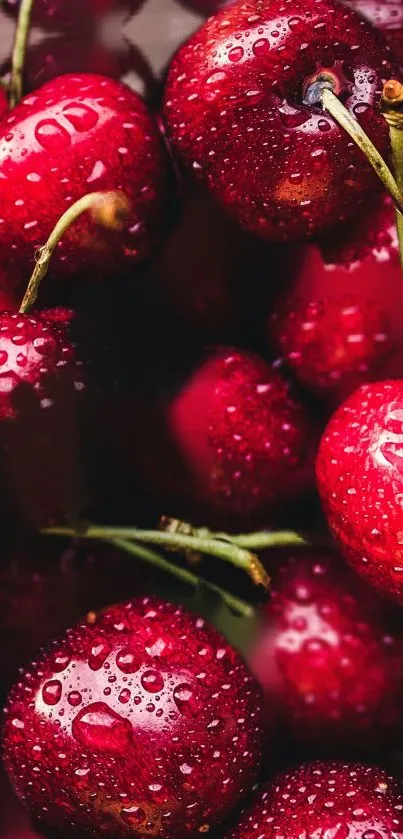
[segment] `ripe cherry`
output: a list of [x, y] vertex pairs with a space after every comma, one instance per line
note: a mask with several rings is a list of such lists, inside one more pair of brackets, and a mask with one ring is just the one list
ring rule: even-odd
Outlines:
[[401, 544], [401, 535], [403, 528], [403, 468], [402, 464], [403, 422], [403, 380], [395, 379], [363, 385], [356, 391], [336, 410], [322, 436], [317, 459], [317, 481], [329, 525], [343, 552], [352, 565], [382, 592], [395, 598], [399, 603], [403, 604], [403, 556]]
[[134, 838], [153, 833], [164, 839], [182, 839], [207, 831], [229, 813], [252, 785], [258, 772], [261, 746], [261, 699], [259, 687], [238, 655], [215, 629], [182, 608], [149, 597], [124, 603], [87, 618], [42, 651], [11, 692], [6, 708], [4, 736], [4, 763], [14, 788], [39, 826], [87, 835], [105, 833], [117, 839], [130, 833]]
[[279, 1], [263, 4], [258, 0], [236, 3], [208, 20], [176, 54], [171, 67], [165, 93], [165, 116], [174, 147], [195, 176], [203, 180], [226, 209], [242, 226], [267, 239], [287, 241], [306, 237], [358, 213], [377, 188], [377, 180], [365, 158], [348, 136], [321, 107], [320, 91], [324, 84], [331, 88], [365, 129], [381, 153], [387, 154], [389, 141], [387, 127], [378, 107], [383, 82], [397, 71], [390, 63], [390, 55], [382, 36], [354, 13], [332, 0], [295, 1], [287, 7]]
[[403, 634], [401, 630], [401, 614], [376, 594], [335, 554], [329, 551], [300, 548], [294, 553], [279, 551], [268, 567], [271, 578], [270, 600], [263, 608], [263, 624], [249, 658], [250, 666], [265, 690], [265, 715], [269, 743], [275, 736], [278, 743], [301, 747], [311, 754], [348, 754], [384, 748], [398, 739], [403, 728]]
[[373, 379], [399, 375], [403, 370], [403, 292], [394, 211], [388, 199], [383, 199], [351, 228], [341, 228], [320, 241], [296, 249], [289, 260], [289, 282], [281, 292], [269, 318], [269, 335], [272, 346], [293, 370], [299, 381], [328, 403], [338, 404], [361, 383]]

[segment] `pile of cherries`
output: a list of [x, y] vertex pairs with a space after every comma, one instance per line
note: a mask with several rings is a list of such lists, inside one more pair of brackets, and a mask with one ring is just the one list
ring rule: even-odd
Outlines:
[[[206, 18], [158, 78], [143, 52], [122, 34], [125, 20], [142, 13], [149, 0], [41, 0], [4, 1], [1, 14], [16, 22], [15, 48], [0, 70], [0, 147], [0, 692], [4, 707], [0, 780], [0, 839], [151, 839], [197, 839], [403, 839], [403, 426], [403, 275], [397, 211], [363, 152], [326, 108], [323, 90], [331, 91], [385, 159], [391, 161], [391, 134], [379, 102], [388, 80], [403, 83], [403, 0], [183, 0], [174, 10], [188, 19], [184, 5]], [[142, 78], [143, 98], [121, 78], [131, 71]], [[24, 41], [30, 27], [52, 32], [52, 39]], [[121, 33], [114, 47], [101, 43], [106, 26]]]

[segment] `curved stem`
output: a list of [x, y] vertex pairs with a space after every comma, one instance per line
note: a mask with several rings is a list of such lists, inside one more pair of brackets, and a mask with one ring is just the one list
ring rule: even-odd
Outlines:
[[219, 594], [230, 608], [245, 617], [251, 617], [254, 611], [253, 607], [241, 599], [224, 590], [210, 581], [200, 580], [197, 576], [187, 569], [169, 562], [159, 554], [135, 543], [122, 539], [105, 539], [106, 542], [128, 553], [132, 554], [162, 570], [174, 576], [184, 583], [193, 587], [197, 587], [202, 584]]
[[323, 107], [328, 111], [335, 120], [349, 135], [364, 154], [378, 176], [387, 191], [391, 196], [398, 210], [403, 213], [403, 195], [391, 171], [374, 145], [360, 125], [349, 112], [331, 90], [324, 88], [321, 92], [321, 99]]
[[118, 191], [109, 192], [93, 192], [85, 195], [66, 210], [57, 223], [44, 246], [39, 249], [35, 256], [36, 264], [29, 281], [27, 289], [19, 309], [20, 313], [25, 313], [33, 306], [36, 301], [40, 284], [48, 270], [51, 257], [59, 242], [68, 229], [78, 218], [83, 212], [90, 211], [95, 221], [107, 228], [116, 230], [121, 228], [129, 210], [128, 202], [124, 194]]
[[[403, 86], [399, 81], [391, 79], [384, 86], [381, 103], [381, 109], [389, 127], [394, 175], [399, 188], [403, 193]], [[403, 270], [403, 217], [401, 213], [396, 210], [396, 224], [398, 237], [400, 258], [401, 265]]]
[[10, 107], [14, 107], [21, 99], [23, 92], [23, 73], [25, 56], [29, 34], [31, 17], [33, 6], [33, 0], [22, 0], [20, 7], [14, 42], [12, 54], [11, 67], [11, 76], [9, 88], [9, 95]]
[[75, 536], [79, 538], [82, 534], [87, 538], [113, 539], [111, 540], [121, 539], [149, 544], [159, 545], [166, 548], [175, 548], [180, 551], [198, 552], [219, 558], [246, 572], [250, 576], [254, 583], [268, 588], [269, 578], [263, 566], [255, 555], [231, 542], [217, 539], [210, 536], [203, 537], [179, 533], [173, 533], [132, 528], [107, 527], [95, 525], [90, 525], [82, 531], [76, 531], [69, 527], [60, 526], [45, 528], [42, 532], [56, 535]]
[[302, 535], [294, 531], [263, 531], [245, 534], [240, 534], [230, 537], [236, 545], [245, 549], [260, 550], [277, 547], [307, 546], [313, 544]]

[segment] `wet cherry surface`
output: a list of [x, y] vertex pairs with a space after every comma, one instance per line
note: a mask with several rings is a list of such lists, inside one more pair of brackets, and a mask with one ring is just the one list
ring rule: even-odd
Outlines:
[[248, 0], [229, 7], [210, 19], [176, 54], [170, 69], [165, 95], [165, 116], [173, 143], [194, 176], [203, 179], [230, 214], [244, 227], [267, 239], [286, 240], [302, 238], [351, 216], [377, 188], [376, 180], [362, 154], [321, 106], [305, 104], [308, 87], [322, 71], [332, 75], [337, 92], [348, 109], [361, 123], [381, 152], [386, 150], [388, 139], [385, 123], [377, 108], [383, 81], [395, 74], [383, 38], [362, 19], [331, 0], [311, 0], [307, 3], [283, 2], [262, 5], [258, 0]]
[[229, 812], [250, 787], [258, 770], [261, 745], [261, 697], [258, 686], [236, 653], [217, 632], [200, 619], [178, 607], [146, 597], [107, 609], [68, 631], [64, 637], [45, 648], [12, 691], [7, 704], [4, 743], [6, 768], [16, 791], [38, 823], [66, 831], [77, 829], [82, 835], [107, 834], [111, 837], [126, 836], [129, 825], [133, 836], [156, 835], [169, 839], [206, 832]]
[[343, 226], [317, 242], [304, 245], [284, 255], [284, 261], [288, 268], [287, 279], [268, 318], [268, 332], [270, 343], [279, 355], [295, 373], [300, 383], [311, 389], [328, 404], [336, 406], [361, 383], [374, 379], [399, 375], [403, 369], [403, 293], [394, 210], [389, 198], [382, 198], [353, 225]]
[[238, 826], [230, 834], [229, 839], [273, 839], [283, 835], [290, 839], [315, 839], [320, 836], [336, 839], [392, 839], [401, 835], [403, 828], [403, 800], [400, 784], [381, 769], [353, 763], [317, 762], [286, 771], [260, 792], [251, 808], [244, 813]]
[[403, 604], [403, 558], [401, 542], [403, 521], [403, 380], [395, 379], [364, 385], [352, 394], [334, 413], [323, 434], [317, 460], [317, 474], [318, 486], [329, 525], [347, 558], [357, 570], [382, 592], [395, 598], [399, 603]]
[[400, 0], [342, 0], [345, 4], [364, 17], [383, 32], [391, 47], [401, 66], [403, 65], [403, 6]]
[[399, 738], [403, 725], [402, 709], [403, 691], [403, 637], [400, 611], [391, 609], [390, 603], [383, 600], [349, 568], [342, 558], [328, 551], [301, 548], [292, 553], [286, 550], [269, 555], [267, 566], [271, 577], [270, 600], [263, 608], [264, 621], [258, 637], [251, 650], [250, 666], [265, 689], [266, 717], [269, 739], [275, 736], [279, 743], [302, 747], [309, 754], [351, 754], [385, 748]]
[[[36, 248], [44, 243], [62, 213], [85, 192], [115, 189], [124, 191], [131, 205], [131, 211], [123, 232], [99, 231], [86, 213], [65, 235], [52, 260], [52, 274], [65, 274], [88, 270], [88, 276], [94, 279], [128, 268], [147, 255], [159, 232], [165, 185], [165, 158], [160, 139], [143, 103], [135, 93], [119, 83], [102, 76], [81, 74], [62, 76], [29, 95], [3, 120], [0, 133], [1, 164], [0, 177], [3, 187], [4, 204], [0, 220], [0, 252], [5, 269], [19, 270], [25, 283]], [[6, 212], [6, 204], [13, 209]]]

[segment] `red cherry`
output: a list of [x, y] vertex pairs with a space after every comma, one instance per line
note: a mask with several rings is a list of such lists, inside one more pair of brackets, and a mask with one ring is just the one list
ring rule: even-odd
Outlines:
[[270, 602], [263, 608], [264, 622], [249, 659], [251, 668], [265, 690], [266, 723], [270, 734], [307, 748], [311, 752], [334, 753], [383, 747], [399, 736], [403, 726], [402, 704], [403, 694], [403, 639], [400, 610], [391, 611], [390, 604], [383, 601], [335, 555], [328, 552], [301, 549], [295, 554], [281, 552], [269, 567], [271, 579]]
[[403, 556], [401, 542], [403, 527], [403, 467], [402, 463], [403, 423], [403, 380], [397, 379], [363, 385], [340, 406], [332, 417], [322, 437], [317, 460], [317, 472], [318, 486], [330, 528], [350, 563], [379, 590], [403, 603]]
[[383, 200], [352, 228], [334, 231], [327, 240], [308, 245], [296, 252], [290, 271], [291, 280], [275, 305], [269, 320], [270, 339], [275, 349], [293, 370], [301, 383], [329, 403], [338, 404], [360, 384], [371, 379], [399, 375], [403, 370], [403, 290], [396, 232], [394, 211], [388, 199]]
[[30, 825], [27, 815], [13, 793], [2, 770], [0, 769], [0, 834], [3, 839], [43, 839]]
[[382, 769], [357, 763], [318, 762], [302, 765], [281, 774], [261, 790], [252, 806], [244, 812], [238, 825], [229, 835], [227, 839], [274, 839], [280, 835], [285, 836], [289, 839], [298, 839], [303, 831], [305, 839], [314, 839], [319, 836], [348, 837], [352, 839], [390, 839], [391, 835], [399, 835], [403, 829], [402, 809], [403, 799], [399, 783]]
[[1, 154], [0, 175], [6, 184], [3, 194], [3, 222], [0, 226], [0, 252], [4, 269], [20, 269], [26, 282], [27, 270], [36, 248], [44, 243], [62, 212], [84, 194], [90, 191], [122, 189], [133, 206], [124, 232], [99, 232], [86, 214], [80, 218], [64, 237], [53, 258], [51, 270], [53, 275], [72, 275], [86, 270], [91, 279], [129, 269], [133, 264], [147, 255], [159, 231], [166, 173], [163, 146], [155, 127], [139, 97], [125, 86], [105, 77], [82, 74], [59, 77], [25, 98], [1, 124], [0, 144]]
[[208, 20], [175, 55], [169, 75], [165, 95], [165, 114], [173, 144], [195, 176], [203, 179], [230, 214], [243, 226], [264, 238], [287, 241], [310, 235], [357, 213], [377, 187], [375, 175], [361, 153], [346, 134], [319, 105], [319, 88], [325, 76], [348, 109], [360, 122], [381, 152], [388, 153], [388, 131], [378, 106], [383, 81], [396, 72], [389, 62], [389, 53], [382, 37], [355, 14], [332, 0], [296, 0], [287, 8], [279, 2], [263, 3], [259, 0], [249, 0], [245, 3], [236, 3]]
[[39, 825], [84, 835], [104, 832], [115, 839], [127, 836], [127, 831], [138, 837], [150, 832], [164, 839], [180, 839], [202, 833], [225, 817], [252, 785], [259, 768], [261, 741], [261, 698], [259, 688], [238, 655], [217, 631], [184, 609], [162, 601], [146, 598], [115, 606], [79, 624], [41, 652], [11, 692], [7, 705], [4, 738], [4, 763], [15, 790]]
[[[316, 442], [311, 419], [305, 407], [282, 377], [257, 355], [241, 350], [222, 348], [211, 352], [178, 384], [178, 365], [158, 372], [161, 382], [159, 394], [150, 398], [149, 387], [144, 402], [132, 407], [132, 413], [125, 413], [128, 426], [122, 457], [127, 465], [131, 453], [133, 458], [132, 471], [137, 470], [155, 494], [163, 497], [165, 506], [172, 513], [172, 505], [189, 508], [197, 516], [217, 517], [219, 521], [246, 522], [255, 518], [264, 519], [286, 500], [297, 497], [311, 485], [313, 452]], [[122, 418], [123, 404], [118, 416], [119, 428], [122, 435]], [[133, 422], [138, 431], [133, 436]]]
[[79, 409], [86, 395], [86, 374], [71, 334], [71, 325], [74, 321], [74, 314], [69, 310], [60, 310], [55, 317], [38, 314], [34, 316], [0, 312], [0, 448], [2, 463], [2, 478], [6, 494], [30, 523], [38, 526], [51, 516], [72, 513], [73, 498], [79, 491], [81, 468]]
[[376, 27], [382, 31], [386, 37], [390, 45], [395, 56], [401, 65], [403, 65], [403, 8], [401, 0], [343, 0], [344, 4], [348, 6], [371, 22]]

